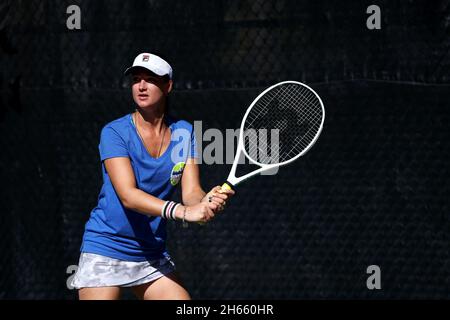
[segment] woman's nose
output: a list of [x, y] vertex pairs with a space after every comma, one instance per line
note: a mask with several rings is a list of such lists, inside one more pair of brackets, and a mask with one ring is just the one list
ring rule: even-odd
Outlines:
[[145, 80], [141, 80], [139, 84], [139, 89], [141, 90], [145, 90], [146, 88], [146, 84]]

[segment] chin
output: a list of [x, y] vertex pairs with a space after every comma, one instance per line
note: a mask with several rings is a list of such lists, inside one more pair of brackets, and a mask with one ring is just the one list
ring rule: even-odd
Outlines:
[[135, 104], [141, 108], [141, 109], [145, 109], [151, 107], [152, 107], [152, 103], [148, 101], [142, 102], [144, 101], [135, 101]]
[[151, 108], [156, 105], [158, 105], [159, 101], [149, 100], [145, 101], [135, 100], [135, 103], [142, 109]]

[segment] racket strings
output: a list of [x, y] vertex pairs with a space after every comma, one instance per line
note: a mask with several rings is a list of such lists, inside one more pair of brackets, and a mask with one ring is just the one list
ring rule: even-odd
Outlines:
[[[244, 147], [249, 156], [255, 161], [264, 164], [285, 162], [293, 158], [304, 151], [314, 140], [320, 129], [323, 117], [323, 111], [321, 103], [317, 96], [308, 88], [296, 83], [288, 83], [275, 87], [259, 98], [248, 114], [244, 124]], [[250, 130], [252, 134], [245, 134]]]

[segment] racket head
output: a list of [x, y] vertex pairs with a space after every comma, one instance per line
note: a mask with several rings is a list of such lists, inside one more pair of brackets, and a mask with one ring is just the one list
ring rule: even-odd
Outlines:
[[[307, 152], [317, 140], [323, 128], [325, 117], [325, 111], [323, 103], [320, 97], [312, 88], [298, 81], [283, 81], [268, 88], [256, 97], [246, 112], [241, 123], [239, 142], [240, 148], [246, 157], [253, 163], [262, 167], [270, 168], [287, 164], [294, 161]], [[269, 131], [264, 138], [264, 133], [260, 136], [261, 130], [270, 130], [270, 134], [278, 132], [279, 138], [278, 150], [274, 150], [277, 146], [272, 141], [268, 142]], [[256, 138], [253, 133], [249, 134], [250, 130], [256, 130]], [[267, 153], [260, 157], [259, 155], [261, 151]], [[267, 149], [263, 151], [260, 145]], [[270, 135], [271, 141], [274, 136]]]

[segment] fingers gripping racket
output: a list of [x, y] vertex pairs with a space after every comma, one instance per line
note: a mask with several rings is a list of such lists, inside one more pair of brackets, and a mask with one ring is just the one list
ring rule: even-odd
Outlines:
[[[306, 85], [295, 81], [285, 81], [276, 84], [263, 91], [252, 103], [245, 113], [241, 124], [238, 144], [234, 161], [226, 182], [222, 185], [222, 189], [234, 189], [235, 186], [259, 173], [293, 162], [308, 151], [317, 140], [322, 130], [325, 117], [325, 110], [321, 99], [316, 92]], [[242, 153], [250, 162], [261, 168], [236, 178], [236, 169]]]

